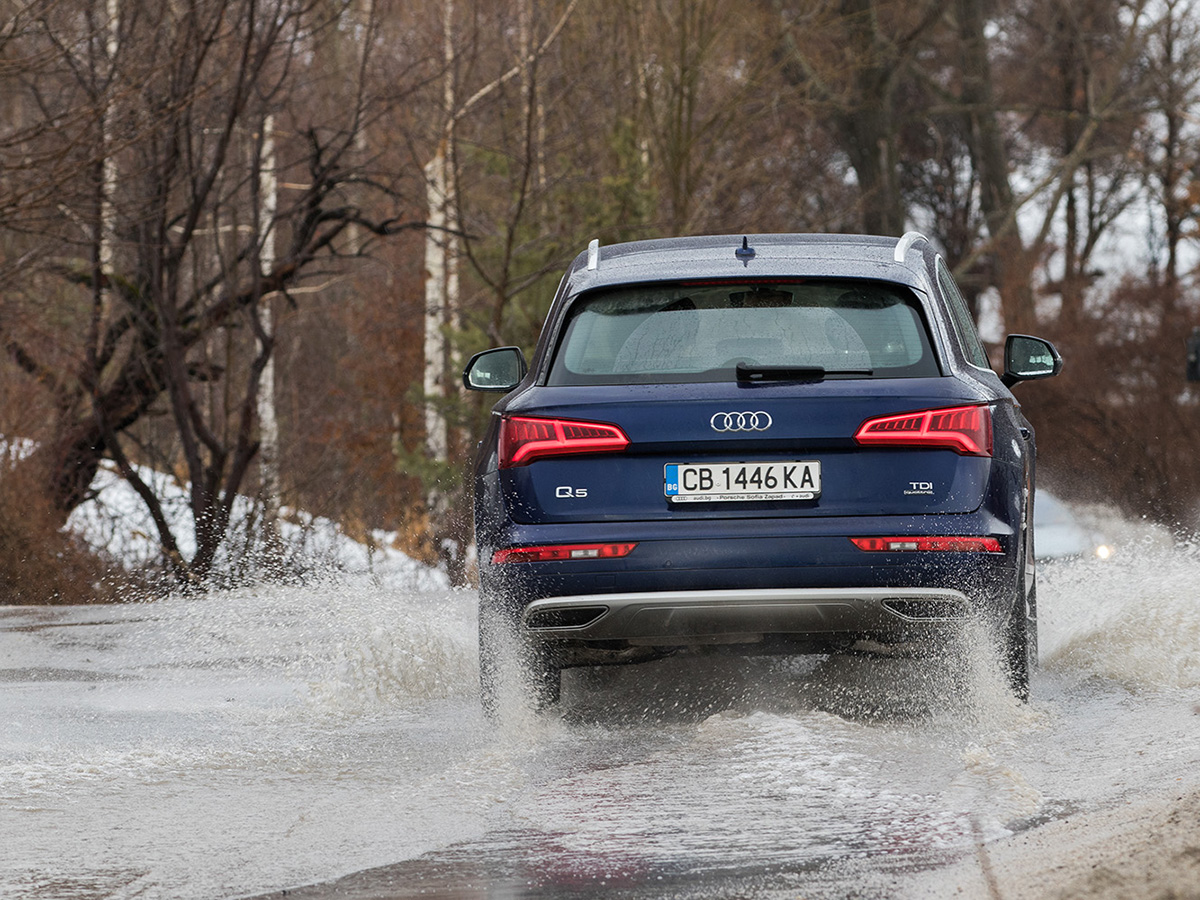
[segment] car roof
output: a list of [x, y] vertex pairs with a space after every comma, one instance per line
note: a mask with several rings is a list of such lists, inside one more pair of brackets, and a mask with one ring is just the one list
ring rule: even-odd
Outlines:
[[[930, 301], [936, 296], [932, 281], [937, 252], [929, 238], [912, 230], [899, 238], [856, 234], [786, 233], [733, 234], [675, 237], [601, 245], [596, 239], [576, 257], [560, 284], [530, 366], [540, 371], [570, 306], [581, 293], [595, 289], [629, 284], [716, 279], [779, 278], [842, 278], [876, 280], [905, 285]], [[953, 330], [939, 302], [930, 305], [933, 338], [944, 373], [956, 351], [946, 335]]]
[[842, 234], [749, 234], [678, 237], [602, 245], [596, 241], [576, 258], [567, 274], [565, 286], [569, 294], [609, 285], [698, 278], [815, 277], [869, 278], [901, 283], [926, 291], [927, 254], [934, 252], [928, 240], [913, 231], [901, 238]]

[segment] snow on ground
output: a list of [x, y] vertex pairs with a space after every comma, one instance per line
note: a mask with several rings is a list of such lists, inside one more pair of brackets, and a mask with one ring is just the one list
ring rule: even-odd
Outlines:
[[[413, 559], [396, 548], [397, 534], [383, 531], [372, 531], [369, 544], [349, 538], [335, 521], [287, 508], [281, 512], [280, 534], [288, 551], [290, 568], [299, 574], [369, 575], [382, 585], [413, 590], [445, 589], [448, 585], [445, 573]], [[92, 485], [97, 497], [73, 511], [67, 527], [81, 536], [93, 549], [130, 567], [154, 565], [160, 556], [157, 529], [142, 500], [111, 464], [102, 467]], [[196, 551], [196, 537], [185, 486], [170, 475], [142, 469], [140, 474], [159, 498], [184, 558], [190, 559]], [[236, 546], [244, 558], [246, 545], [258, 543], [258, 512], [254, 500], [240, 495], [233, 506], [230, 531], [217, 562], [217, 571], [231, 572], [238, 562], [227, 548]]]

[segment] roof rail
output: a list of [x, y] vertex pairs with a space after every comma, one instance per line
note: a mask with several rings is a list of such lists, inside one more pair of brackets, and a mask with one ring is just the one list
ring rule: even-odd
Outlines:
[[894, 260], [897, 262], [904, 262], [908, 251], [919, 241], [924, 241], [928, 243], [928, 238], [920, 232], [914, 231], [907, 231], [899, 240], [894, 251]]
[[588, 249], [587, 270], [598, 270], [600, 244], [598, 239], [592, 239], [588, 245]]

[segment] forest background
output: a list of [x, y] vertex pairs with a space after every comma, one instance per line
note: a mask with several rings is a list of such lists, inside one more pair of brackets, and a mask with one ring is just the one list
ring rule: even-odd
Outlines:
[[[305, 574], [281, 527], [301, 510], [329, 517], [361, 540], [386, 531], [402, 550], [470, 582], [468, 460], [491, 400], [460, 391], [462, 361], [482, 347], [514, 343], [531, 351], [562, 270], [588, 242], [705, 233], [924, 231], [937, 243], [960, 282], [994, 355], [1006, 333], [1036, 333], [1055, 341], [1067, 362], [1062, 377], [1017, 389], [1038, 432], [1041, 482], [1070, 498], [1104, 502], [1190, 533], [1200, 504], [1198, 393], [1185, 379], [1185, 339], [1200, 320], [1196, 271], [1200, 181], [1200, 14], [1189, 0], [451, 0], [0, 0], [0, 602], [85, 601], [123, 595], [132, 581], [172, 589]], [[161, 554], [146, 571], [132, 572], [62, 528], [106, 466], [128, 480], [152, 517]], [[192, 536], [184, 542], [152, 471], [185, 488]]]

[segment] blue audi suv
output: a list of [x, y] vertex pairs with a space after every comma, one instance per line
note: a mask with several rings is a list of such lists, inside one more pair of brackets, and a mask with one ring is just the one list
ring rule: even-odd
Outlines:
[[480, 586], [480, 672], [484, 708], [494, 712], [502, 684], [513, 683], [537, 709], [557, 702], [563, 668], [642, 662], [681, 652], [828, 653], [899, 643], [939, 647], [969, 620], [989, 628], [1014, 693], [1025, 699], [1037, 651], [1033, 535], [1034, 433], [1009, 389], [1017, 382], [1057, 375], [1062, 361], [1050, 342], [1020, 334], [1007, 337], [1003, 374], [996, 374], [945, 261], [927, 238], [913, 231], [901, 237], [781, 234], [689, 237], [587, 247], [562, 278], [531, 361], [515, 346], [487, 350], [472, 357], [462, 377], [467, 388], [504, 394], [494, 407], [474, 465], [474, 510]]

